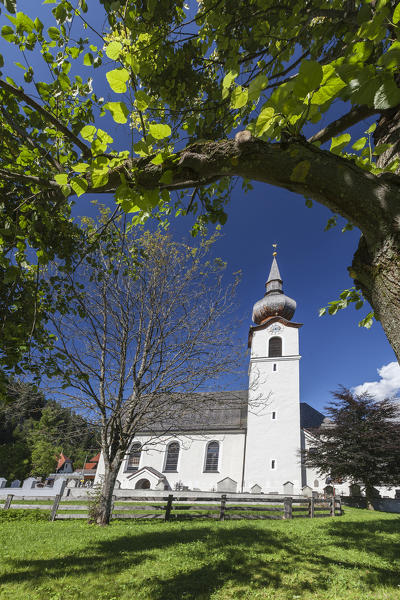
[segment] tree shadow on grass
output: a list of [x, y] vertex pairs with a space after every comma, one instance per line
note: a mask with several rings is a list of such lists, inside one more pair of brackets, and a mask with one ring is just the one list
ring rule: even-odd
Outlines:
[[[357, 560], [346, 558], [346, 552], [338, 552], [337, 559], [324, 555], [324, 549], [311, 542], [301, 544], [298, 534], [293, 539], [291, 529], [261, 527], [246, 523], [233, 527], [229, 524], [203, 524], [197, 527], [189, 526], [185, 528], [166, 524], [163, 529], [135, 532], [110, 539], [90, 542], [86, 547], [58, 558], [47, 559], [13, 560], [9, 562], [9, 572], [0, 577], [0, 584], [25, 582], [39, 585], [66, 572], [70, 577], [84, 579], [99, 570], [107, 588], [116, 597], [143, 598], [150, 600], [205, 600], [226, 585], [234, 591], [234, 597], [240, 597], [251, 589], [255, 592], [263, 588], [279, 589], [291, 597], [329, 589], [329, 576], [336, 568], [349, 569], [371, 590], [380, 585], [397, 587], [400, 583], [400, 575], [393, 569], [370, 565], [367, 572], [357, 571], [362, 566]], [[344, 550], [361, 549], [378, 554], [389, 560], [398, 556], [398, 548], [391, 549], [376, 542], [376, 532], [386, 531], [392, 533], [394, 521], [354, 522], [339, 522], [335, 520], [329, 523], [326, 531], [336, 546]], [[119, 583], [111, 583], [117, 575]]]

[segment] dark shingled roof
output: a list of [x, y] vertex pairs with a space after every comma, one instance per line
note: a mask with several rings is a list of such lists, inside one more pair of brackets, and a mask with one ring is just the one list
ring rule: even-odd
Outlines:
[[172, 432], [197, 432], [220, 431], [245, 430], [247, 426], [247, 413], [248, 393], [247, 389], [237, 391], [225, 391], [209, 393], [195, 393], [187, 395], [183, 402], [179, 402], [166, 411], [164, 415], [153, 422], [150, 427], [141, 433]]
[[307, 403], [301, 402], [300, 405], [300, 420], [301, 428], [307, 429], [310, 428], [317, 428], [324, 422], [325, 416]]
[[[237, 431], [245, 431], [247, 427], [248, 390], [240, 390], [236, 391], [227, 391], [204, 393], [192, 393], [185, 396], [178, 396], [172, 404], [167, 403], [154, 420], [149, 419], [149, 426], [138, 432], [142, 434], [190, 432]], [[318, 428], [323, 422], [326, 416], [306, 403], [300, 402], [300, 427], [306, 429]]]

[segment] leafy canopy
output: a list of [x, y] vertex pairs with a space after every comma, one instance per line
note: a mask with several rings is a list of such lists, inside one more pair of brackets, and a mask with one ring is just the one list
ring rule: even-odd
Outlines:
[[[227, 217], [225, 207], [232, 183], [222, 172], [217, 182], [201, 181], [187, 194], [185, 181], [174, 185], [174, 174], [179, 166], [178, 150], [204, 140], [221, 140], [244, 128], [258, 139], [285, 144], [306, 134], [314, 144], [330, 142], [330, 151], [374, 174], [396, 171], [400, 162], [396, 156], [384, 165], [378, 163], [388, 144], [374, 146], [371, 127], [358, 140], [345, 130], [366, 117], [400, 104], [400, 91], [396, 80], [400, 54], [400, 6], [389, 0], [320, 1], [279, 3], [269, 0], [232, 1], [208, 0], [187, 5], [181, 0], [104, 0], [73, 3], [68, 0], [46, 0], [38, 16], [17, 11], [15, 0], [3, 0], [2, 41], [17, 48], [22, 58], [12, 66], [6, 52], [0, 58], [0, 117], [2, 132], [0, 143], [0, 185], [1, 189], [0, 268], [3, 282], [0, 293], [6, 309], [1, 332], [3, 363], [13, 369], [32, 342], [43, 348], [50, 343], [45, 328], [47, 310], [52, 311], [51, 294], [42, 284], [41, 269], [56, 256], [64, 268], [69, 268], [81, 234], [71, 219], [70, 204], [87, 192], [114, 192], [117, 208], [131, 214], [134, 223], [140, 223], [156, 212], [162, 218], [192, 211], [198, 214], [195, 231], [208, 222], [224, 224]], [[306, 159], [298, 164], [290, 175], [292, 181], [305, 182], [311, 165]], [[332, 104], [348, 116], [339, 122], [333, 117]], [[109, 134], [116, 126], [119, 136]]]

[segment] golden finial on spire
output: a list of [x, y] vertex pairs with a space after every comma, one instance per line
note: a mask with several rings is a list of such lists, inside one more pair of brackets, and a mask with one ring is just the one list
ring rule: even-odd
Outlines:
[[273, 254], [272, 254], [274, 257], [277, 256], [277, 244], [275, 243], [276, 244], [272, 244], [272, 246], [274, 249]]

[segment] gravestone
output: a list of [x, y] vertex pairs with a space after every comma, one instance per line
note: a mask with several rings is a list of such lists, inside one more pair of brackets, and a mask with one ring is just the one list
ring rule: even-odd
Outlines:
[[6, 486], [7, 480], [4, 478], [0, 477], [0, 488], [5, 488]]
[[55, 480], [52, 488], [52, 493], [54, 493], [54, 495], [61, 494], [63, 493], [64, 489], [66, 486], [66, 479], [62, 478], [59, 478]]
[[21, 481], [17, 479], [13, 481], [12, 480], [10, 487], [13, 488], [19, 488], [21, 484]]
[[302, 487], [302, 495], [308, 497], [312, 497], [312, 493], [313, 491], [311, 487], [307, 485]]
[[256, 494], [260, 494], [262, 490], [261, 486], [260, 486], [257, 484], [256, 484], [251, 487], [251, 493]]
[[217, 483], [217, 491], [220, 492], [236, 492], [237, 488], [237, 482], [229, 477], [227, 477]]
[[33, 489], [36, 485], [36, 478], [32, 477], [29, 477], [23, 481], [22, 488], [25, 489]]
[[77, 481], [74, 479], [70, 479], [67, 483], [67, 487], [70, 488], [75, 488], [77, 485]]
[[294, 491], [294, 485], [292, 482], [288, 481], [283, 484], [283, 491], [284, 495], [293, 495]]
[[120, 489], [121, 487], [121, 482], [118, 480], [115, 481], [114, 489]]

